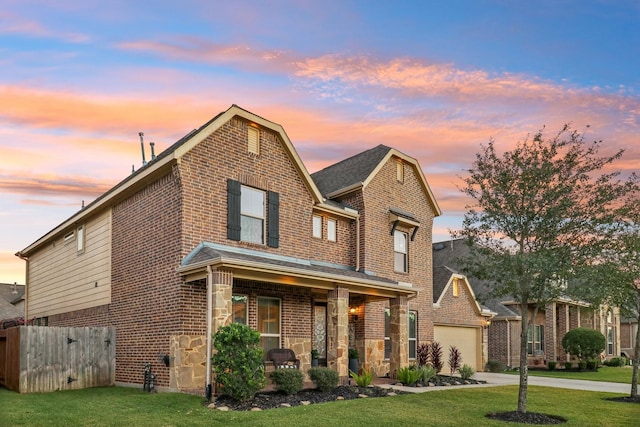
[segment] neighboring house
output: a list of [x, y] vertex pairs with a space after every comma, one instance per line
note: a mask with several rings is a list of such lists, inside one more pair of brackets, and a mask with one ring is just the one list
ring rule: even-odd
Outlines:
[[450, 347], [454, 346], [462, 353], [462, 363], [471, 366], [475, 371], [483, 370], [488, 360], [488, 328], [495, 313], [485, 307], [481, 307], [477, 301], [473, 290], [466, 276], [443, 265], [438, 266], [434, 265], [433, 272], [434, 339], [442, 346], [444, 358], [448, 357]]
[[[565, 352], [561, 343], [563, 337], [569, 330], [581, 327], [593, 328], [603, 333], [607, 340], [604, 356], [610, 358], [620, 354], [620, 317], [618, 308], [609, 309], [603, 306], [594, 308], [583, 302], [564, 298], [558, 298], [543, 308], [539, 309], [528, 332], [527, 357], [529, 366], [544, 366], [550, 361], [564, 362], [570, 359], [570, 355]], [[488, 329], [488, 359], [502, 361], [506, 366], [515, 367], [519, 365], [520, 349], [521, 315], [519, 305], [507, 297], [501, 299], [490, 297], [490, 284], [472, 277], [466, 277], [480, 303], [495, 314]], [[434, 269], [447, 267], [454, 271], [461, 271], [461, 259], [469, 255], [469, 249], [461, 238], [433, 244], [433, 257]], [[534, 311], [534, 304], [529, 305], [528, 319], [532, 318]]]
[[16, 283], [12, 284], [0, 283], [0, 321], [19, 318], [24, 318], [24, 298], [25, 286]]
[[181, 139], [89, 205], [15, 255], [27, 261], [26, 315], [41, 324], [57, 326], [116, 326], [116, 383], [141, 384], [146, 363], [150, 363], [160, 387], [184, 391], [201, 390], [210, 383], [210, 337], [219, 327], [233, 321], [243, 323], [260, 332], [263, 350], [280, 347], [294, 349], [305, 373], [310, 366], [310, 351], [318, 348], [323, 363], [338, 372], [344, 383], [348, 377], [348, 347], [358, 348], [361, 365], [381, 377], [409, 364], [419, 344], [433, 340], [431, 237], [433, 218], [441, 213], [417, 160], [382, 144], [310, 176], [282, 127], [235, 105]]
[[638, 322], [637, 318], [627, 317], [623, 317], [620, 321], [620, 354], [630, 359], [634, 357], [637, 332], [638, 328]]

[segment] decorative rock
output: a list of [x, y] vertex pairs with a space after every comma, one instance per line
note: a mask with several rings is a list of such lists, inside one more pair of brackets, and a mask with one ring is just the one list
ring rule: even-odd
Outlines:
[[300, 404], [304, 406], [310, 405], [312, 403], [309, 401], [301, 401]]
[[291, 407], [291, 405], [287, 403], [283, 403], [279, 406], [284, 407]]
[[215, 409], [218, 409], [216, 410], [223, 411], [230, 411], [230, 408], [226, 406], [222, 406]]
[[252, 407], [250, 411], [262, 411], [262, 409], [258, 407]]
[[387, 393], [387, 396], [394, 396], [398, 395], [394, 392], [391, 392]]
[[366, 398], [369, 397], [365, 394], [358, 394], [358, 398]]
[[339, 396], [335, 399], [338, 400], [344, 400], [344, 397], [343, 396]]
[[211, 403], [206, 406], [210, 409], [215, 409], [216, 407], [215, 403]]
[[445, 386], [451, 386], [451, 384], [446, 382], [442, 384]]
[[429, 387], [433, 387], [436, 385], [432, 382], [429, 382], [428, 385]]
[[471, 382], [467, 380], [466, 381], [465, 379], [464, 384], [467, 385], [471, 384]]

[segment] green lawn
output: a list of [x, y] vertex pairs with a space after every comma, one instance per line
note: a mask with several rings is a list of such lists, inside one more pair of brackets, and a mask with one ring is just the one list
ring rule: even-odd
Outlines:
[[[584, 380], [611, 382], [631, 384], [632, 372], [632, 367], [629, 366], [625, 367], [600, 367], [597, 372], [587, 371], [582, 372], [576, 371], [566, 371], [563, 369], [557, 369], [553, 371], [543, 370], [529, 370], [529, 375], [534, 376], [539, 376]], [[519, 374], [516, 370], [508, 372], [517, 375]]]
[[[472, 389], [449, 390], [382, 398], [361, 399], [257, 412], [224, 412], [207, 409], [200, 397], [181, 394], [149, 394], [137, 389], [115, 387], [67, 391], [44, 394], [18, 394], [0, 388], [0, 426], [210, 426], [214, 425], [235, 426], [325, 426], [329, 425], [358, 426], [412, 425], [419, 426], [501, 426], [514, 425], [486, 419], [485, 413], [516, 410], [517, 386]], [[635, 404], [613, 402], [602, 399], [616, 394], [554, 389], [530, 386], [527, 410], [562, 416], [569, 420], [566, 426], [636, 426], [640, 407]]]

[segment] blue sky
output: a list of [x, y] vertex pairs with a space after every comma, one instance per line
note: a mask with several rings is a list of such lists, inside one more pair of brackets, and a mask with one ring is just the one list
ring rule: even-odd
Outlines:
[[552, 133], [569, 121], [589, 139], [603, 139], [605, 151], [627, 150], [617, 168], [637, 172], [640, 155], [640, 3], [633, 1], [321, 1], [82, 1], [3, 1], [0, 17], [0, 282], [24, 282], [24, 264], [14, 255], [79, 209], [128, 175], [132, 166], [140, 167], [139, 131], [160, 150], [235, 103], [284, 127], [310, 172], [381, 143], [394, 147], [418, 159], [444, 214], [434, 225], [434, 241], [448, 239], [448, 230], [459, 227], [467, 202], [455, 187], [481, 145], [494, 137], [498, 149], [506, 149], [544, 126]]

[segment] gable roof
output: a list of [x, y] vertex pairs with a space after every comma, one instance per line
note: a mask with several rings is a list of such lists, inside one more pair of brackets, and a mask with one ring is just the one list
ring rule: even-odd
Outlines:
[[441, 215], [441, 211], [419, 165], [417, 160], [393, 148], [381, 144], [375, 147], [348, 158], [312, 174], [312, 178], [323, 195], [330, 199], [367, 186], [377, 173], [392, 156], [398, 157], [415, 168], [421, 184], [428, 198], [430, 204], [436, 216]]
[[[443, 271], [448, 271], [452, 274], [456, 274], [461, 271], [460, 264], [460, 260], [469, 254], [469, 250], [463, 239], [454, 239], [449, 241], [433, 243], [433, 252], [434, 290], [434, 301], [439, 298], [444, 289], [445, 284], [440, 283], [436, 285], [436, 277], [440, 281], [444, 280], [444, 275]], [[497, 317], [514, 318], [520, 318], [520, 314], [506, 305], [499, 299], [490, 296], [491, 287], [489, 283], [470, 276], [464, 276], [469, 285], [479, 303], [495, 313]], [[440, 288], [440, 293], [436, 294], [436, 286]], [[437, 277], [436, 272], [440, 272]]]
[[285, 150], [302, 179], [316, 205], [344, 216], [356, 217], [358, 213], [333, 203], [325, 203], [319, 190], [307, 170], [282, 126], [267, 120], [234, 104], [229, 109], [218, 114], [199, 128], [193, 130], [177, 141], [143, 166], [79, 211], [24, 249], [15, 254], [19, 257], [26, 257], [41, 245], [46, 243], [85, 218], [121, 200], [128, 192], [145, 185], [158, 174], [163, 173], [194, 147], [233, 118], [239, 116], [250, 122], [271, 130], [279, 134], [284, 145]]

